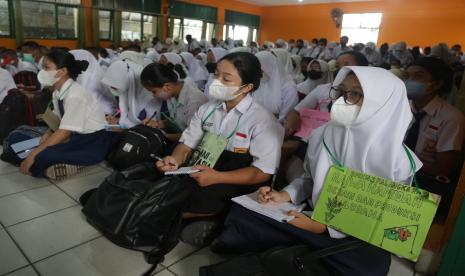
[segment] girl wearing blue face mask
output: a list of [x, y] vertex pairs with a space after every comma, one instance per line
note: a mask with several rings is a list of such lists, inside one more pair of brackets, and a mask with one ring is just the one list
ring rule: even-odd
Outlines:
[[64, 50], [54, 50], [44, 57], [43, 68], [38, 75], [38, 79], [42, 86], [54, 87], [53, 100], [53, 110], [60, 120], [59, 128], [52, 133], [49, 132], [43, 136], [40, 143], [21, 164], [20, 168], [21, 172], [34, 176], [45, 176], [52, 179], [60, 179], [70, 176], [79, 172], [86, 166], [97, 164], [104, 160], [111, 146], [112, 138], [104, 129], [106, 123], [103, 110], [95, 98], [75, 81], [79, 74], [86, 70], [88, 61], [77, 61], [72, 54]]
[[418, 60], [408, 67], [405, 84], [407, 89], [407, 94], [412, 104], [412, 110], [415, 117], [407, 136], [405, 142], [420, 158], [424, 165], [418, 176], [420, 187], [443, 196], [438, 214], [442, 215], [447, 212], [458, 176], [458, 171], [461, 166], [460, 162], [465, 136], [465, 119], [462, 113], [444, 100], [441, 96], [448, 94], [451, 89], [452, 81], [452, 72], [446, 64], [439, 59], [431, 57], [425, 57]]
[[[260, 184], [269, 181], [279, 165], [280, 155], [284, 132], [277, 119], [254, 100], [251, 95], [260, 86], [261, 71], [260, 62], [253, 54], [242, 52], [238, 52], [227, 55], [219, 61], [215, 73], [215, 77], [209, 88], [210, 95], [213, 99], [201, 106], [192, 119], [188, 127], [181, 136], [180, 143], [175, 149], [173, 154], [156, 163], [159, 170], [163, 172], [176, 170], [181, 166], [191, 166], [200, 171], [192, 174], [185, 180], [197, 186], [196, 192], [192, 196], [184, 215], [186, 219], [197, 217], [211, 217], [224, 212], [228, 205], [230, 198], [249, 193], [256, 190]], [[184, 241], [200, 245], [205, 242], [208, 233], [189, 231], [187, 227], [181, 236]]]

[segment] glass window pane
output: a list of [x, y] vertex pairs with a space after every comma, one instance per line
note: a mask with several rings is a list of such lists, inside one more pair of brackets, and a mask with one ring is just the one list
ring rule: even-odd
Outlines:
[[8, 5], [8, 1], [4, 0], [0, 0], [0, 36], [9, 36], [11, 35], [10, 30], [10, 19]]
[[143, 18], [143, 24], [144, 40], [150, 39], [157, 36], [157, 33], [158, 19], [156, 16], [144, 15]]
[[257, 42], [257, 29], [253, 29], [252, 41], [255, 42]]
[[234, 39], [234, 27], [233, 25], [229, 25], [228, 28], [227, 38], [231, 38]]
[[243, 40], [245, 44], [248, 40], [249, 28], [245, 26], [235, 25], [234, 27], [234, 31], [232, 37], [231, 35], [229, 36], [235, 40]]
[[63, 38], [76, 38], [78, 34], [78, 10], [77, 8], [58, 6], [58, 37]]
[[[183, 32], [184, 36], [189, 34], [198, 41], [202, 40], [201, 39], [203, 23], [204, 22], [200, 20], [184, 19], [183, 30]], [[187, 43], [187, 41], [184, 42]]]
[[133, 41], [137, 39], [137, 40], [141, 40], [141, 19], [142, 15], [140, 13], [122, 12], [122, 40], [129, 40]]
[[342, 37], [344, 35], [349, 37], [350, 41], [353, 43], [362, 43], [373, 42], [377, 43], [379, 31], [379, 29], [355, 29], [350, 28], [346, 29], [342, 29], [341, 34]]
[[55, 5], [53, 4], [44, 3], [28, 1], [22, 1], [21, 6], [23, 21], [23, 31], [25, 37], [44, 38], [56, 38], [55, 19]]
[[173, 35], [173, 39], [176, 38], [182, 37], [181, 28], [181, 19], [176, 18], [175, 20], [174, 18]]
[[206, 39], [207, 41], [211, 41], [211, 40], [214, 36], [214, 30], [215, 24], [213, 23], [205, 23], [207, 24], [206, 31]]
[[110, 11], [103, 10], [99, 10], [99, 35], [100, 39], [109, 40], [113, 39], [112, 38], [112, 30], [113, 26], [112, 21], [112, 12]]
[[367, 14], [362, 14], [361, 19], [361, 27], [366, 28], [379, 28], [380, 24], [381, 24], [382, 14], [383, 13], [365, 13]]
[[344, 14], [343, 17], [342, 28], [358, 28], [360, 27], [361, 19], [362, 14]]
[[226, 25], [223, 25], [223, 38], [221, 39], [225, 40], [226, 39], [227, 27]]

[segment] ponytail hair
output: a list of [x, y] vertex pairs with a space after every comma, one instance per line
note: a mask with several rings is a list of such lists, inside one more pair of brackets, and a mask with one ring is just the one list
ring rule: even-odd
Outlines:
[[68, 73], [69, 77], [75, 80], [83, 72], [87, 69], [89, 65], [88, 61], [82, 60], [76, 60], [74, 56], [66, 50], [60, 49], [55, 49], [46, 55], [46, 59], [47, 58], [56, 65], [57, 69], [67, 68]]
[[178, 64], [176, 65], [169, 63], [165, 65], [158, 63], [153, 63], [146, 66], [143, 70], [140, 77], [143, 86], [148, 87], [161, 87], [167, 83], [175, 83], [181, 80], [186, 78], [187, 76], [182, 66]]

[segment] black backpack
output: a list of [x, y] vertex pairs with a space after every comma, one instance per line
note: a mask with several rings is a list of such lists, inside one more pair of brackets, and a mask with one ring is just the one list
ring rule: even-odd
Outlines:
[[80, 202], [84, 206], [82, 211], [85, 215], [88, 222], [101, 232], [104, 236], [117, 245], [125, 248], [143, 252], [147, 262], [154, 265], [147, 273], [148, 276], [164, 258], [164, 255], [171, 251], [177, 244], [182, 221], [182, 211], [188, 202], [189, 197], [195, 187], [182, 181], [182, 177], [164, 177], [158, 173], [152, 163], [141, 163], [121, 172], [116, 171], [105, 179], [103, 183], [96, 189], [91, 190], [81, 195]]
[[3, 151], [0, 156], [0, 160], [10, 163], [16, 166], [19, 166], [23, 160], [17, 155], [11, 147], [13, 144], [34, 138], [39, 137], [46, 133], [48, 128], [43, 126], [38, 126], [34, 127], [26, 125], [22, 125], [17, 128], [11, 132], [9, 134], [3, 141]]
[[130, 166], [141, 163], [148, 162], [154, 160], [153, 155], [157, 156], [162, 155], [167, 145], [166, 139], [162, 132], [158, 129], [143, 125], [138, 125], [126, 131], [122, 139], [114, 150], [109, 154], [108, 159], [109, 164], [116, 170], [120, 171], [130, 167]]
[[8, 136], [8, 134], [19, 126], [28, 124], [28, 100], [24, 93], [17, 89], [12, 89], [8, 91], [8, 95], [4, 98], [2, 103], [0, 105], [0, 143]]

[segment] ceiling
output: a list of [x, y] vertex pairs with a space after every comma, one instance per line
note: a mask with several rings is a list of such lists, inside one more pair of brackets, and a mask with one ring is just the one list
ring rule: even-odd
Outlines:
[[297, 0], [240, 0], [238, 1], [254, 4], [261, 6], [269, 6], [290, 5], [294, 5], [309, 4], [330, 3], [351, 2], [357, 2], [376, 1], [380, 1], [378, 0], [302, 0], [302, 3]]

